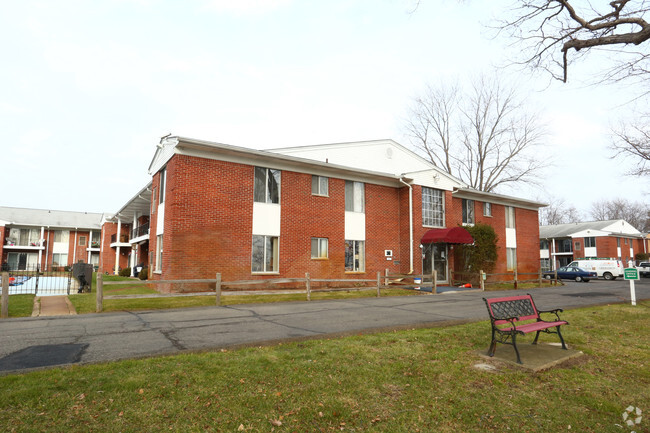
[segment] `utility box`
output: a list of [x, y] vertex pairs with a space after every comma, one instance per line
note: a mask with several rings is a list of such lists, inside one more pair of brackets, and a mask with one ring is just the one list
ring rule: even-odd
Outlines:
[[79, 262], [74, 264], [72, 270], [73, 276], [78, 280], [79, 284], [79, 288], [78, 293], [91, 292], [92, 277], [93, 269], [93, 265], [91, 264]]

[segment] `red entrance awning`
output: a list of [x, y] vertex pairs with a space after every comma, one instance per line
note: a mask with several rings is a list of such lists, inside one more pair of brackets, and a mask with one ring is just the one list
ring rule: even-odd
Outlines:
[[468, 231], [461, 227], [451, 227], [453, 228], [437, 229], [429, 229], [424, 235], [421, 240], [421, 244], [438, 243], [461, 244], [470, 244], [474, 243], [474, 240]]

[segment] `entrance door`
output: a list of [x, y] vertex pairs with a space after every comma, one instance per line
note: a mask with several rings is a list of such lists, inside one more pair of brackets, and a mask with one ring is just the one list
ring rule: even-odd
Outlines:
[[431, 244], [427, 244], [423, 246], [423, 275], [430, 275], [434, 269], [437, 271], [437, 283], [448, 283], [447, 268], [448, 270], [447, 253], [447, 243], [433, 243]]

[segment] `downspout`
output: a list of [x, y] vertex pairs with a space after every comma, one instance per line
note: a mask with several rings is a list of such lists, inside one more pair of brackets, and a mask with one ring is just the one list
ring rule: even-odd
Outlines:
[[120, 248], [121, 226], [121, 221], [118, 217], [117, 236], [117, 241], [115, 258], [114, 275], [118, 275], [119, 273], [119, 264]]
[[75, 227], [75, 233], [73, 251], [73, 259], [72, 264], [76, 263], [77, 242], [78, 229], [79, 228]]
[[413, 190], [412, 185], [404, 181], [402, 177], [399, 178], [400, 182], [405, 185], [409, 188], [409, 247], [409, 251], [410, 269], [409, 274], [414, 272], [413, 264], [414, 260], [414, 249], [413, 244], [414, 240], [413, 225]]

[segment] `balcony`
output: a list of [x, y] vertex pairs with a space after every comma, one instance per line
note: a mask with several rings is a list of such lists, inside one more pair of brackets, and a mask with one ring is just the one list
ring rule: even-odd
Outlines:
[[111, 243], [110, 245], [112, 248], [117, 247], [130, 247], [129, 239], [129, 235], [127, 234], [122, 233], [119, 237], [119, 241], [117, 234], [115, 234], [111, 235]]
[[45, 240], [40, 240], [32, 242], [24, 241], [25, 240], [20, 241], [16, 241], [8, 237], [5, 241], [4, 250], [45, 250]]
[[149, 239], [149, 222], [148, 222], [134, 228], [131, 232], [131, 242], [133, 243], [138, 242]]

